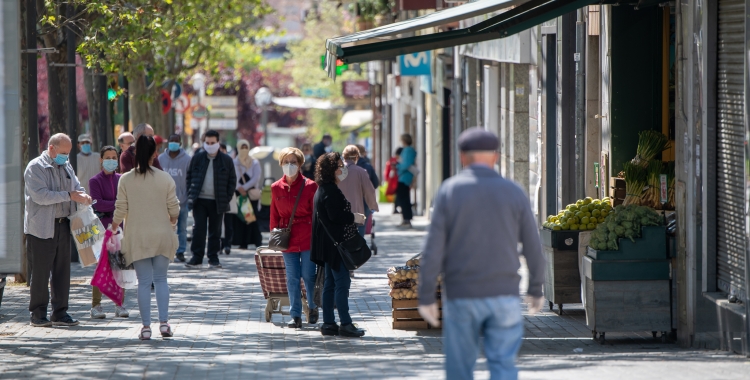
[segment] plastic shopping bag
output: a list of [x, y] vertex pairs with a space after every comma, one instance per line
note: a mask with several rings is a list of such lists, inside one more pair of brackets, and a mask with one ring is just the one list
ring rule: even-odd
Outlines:
[[239, 196], [237, 199], [238, 210], [237, 214], [239, 218], [247, 224], [255, 222], [256, 220], [252, 204], [247, 196]]
[[[121, 251], [122, 230], [118, 228], [118, 233], [111, 238], [107, 243], [106, 247], [107, 251], [107, 255], [113, 275], [114, 279], [119, 286], [125, 289], [133, 289], [137, 287], [137, 279], [133, 264], [127, 265], [124, 256]], [[111, 233], [111, 231], [107, 231], [107, 233]]]
[[101, 222], [94, 212], [92, 206], [85, 206], [77, 210], [70, 218], [71, 233], [79, 255], [81, 265], [84, 267], [97, 264], [98, 260], [96, 252], [101, 252], [105, 234], [105, 229]]
[[112, 236], [112, 232], [109, 230], [105, 232], [105, 236], [99, 257], [98, 264], [90, 284], [97, 287], [101, 292], [103, 294], [112, 300], [117, 306], [122, 306], [124, 298], [124, 290], [115, 280], [107, 252], [107, 246]]

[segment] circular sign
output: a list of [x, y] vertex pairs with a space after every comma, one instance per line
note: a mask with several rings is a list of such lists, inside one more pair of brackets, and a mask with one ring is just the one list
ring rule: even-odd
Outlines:
[[178, 99], [182, 94], [182, 88], [180, 84], [176, 82], [173, 85], [172, 89], [171, 98], [174, 100]]
[[190, 109], [191, 103], [189, 97], [184, 94], [182, 94], [174, 101], [173, 105], [176, 113], [180, 113], [181, 114], [185, 112], [186, 110]]
[[162, 112], [163, 114], [167, 114], [172, 107], [172, 103], [171, 96], [166, 90], [162, 89], [161, 92], [162, 108]]
[[199, 105], [197, 105], [193, 107], [192, 113], [192, 117], [198, 121], [200, 121], [208, 117], [208, 110], [205, 106]]

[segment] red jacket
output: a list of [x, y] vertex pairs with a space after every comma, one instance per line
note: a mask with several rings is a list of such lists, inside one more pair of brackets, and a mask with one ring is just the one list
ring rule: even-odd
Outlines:
[[317, 184], [313, 181], [298, 174], [298, 177], [290, 187], [287, 182], [285, 175], [271, 186], [272, 197], [270, 215], [270, 229], [287, 227], [290, 219], [296, 198], [303, 180], [305, 181], [305, 187], [299, 202], [295, 216], [290, 237], [289, 249], [284, 252], [299, 252], [306, 251], [311, 249], [313, 202], [314, 196], [318, 188]]

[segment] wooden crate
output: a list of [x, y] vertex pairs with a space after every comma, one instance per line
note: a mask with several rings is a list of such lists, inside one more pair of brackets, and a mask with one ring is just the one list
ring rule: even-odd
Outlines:
[[[400, 300], [392, 299], [392, 328], [395, 329], [409, 330], [430, 329], [434, 329], [435, 327], [430, 326], [421, 316], [418, 311], [418, 299], [412, 299]], [[438, 300], [438, 306], [442, 311], [442, 304], [441, 300]], [[442, 321], [442, 314], [440, 317]]]
[[671, 331], [669, 280], [639, 281], [595, 281], [590, 278], [586, 278], [586, 312], [588, 328], [599, 333], [608, 332], [656, 331], [658, 332]]
[[551, 247], [544, 244], [543, 251], [546, 261], [546, 272], [543, 290], [545, 299], [552, 304], [560, 305], [573, 303], [576, 304], [581, 303], [581, 283], [579, 271], [578, 250], [565, 250]]

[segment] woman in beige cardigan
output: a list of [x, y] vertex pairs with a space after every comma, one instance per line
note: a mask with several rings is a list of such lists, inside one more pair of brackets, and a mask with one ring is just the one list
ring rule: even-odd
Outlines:
[[169, 288], [167, 282], [167, 271], [169, 264], [174, 258], [178, 243], [175, 227], [180, 211], [179, 201], [175, 191], [175, 182], [168, 173], [155, 169], [152, 164], [157, 152], [154, 139], [149, 136], [140, 136], [136, 143], [136, 168], [120, 177], [112, 227], [114, 232], [125, 219], [127, 227], [122, 243], [122, 250], [127, 264], [133, 264], [138, 278], [138, 288], [137, 295], [140, 313], [143, 324], [139, 338], [144, 341], [151, 338], [150, 323], [151, 284], [154, 284], [160, 324], [160, 332], [163, 337], [171, 337], [173, 333], [168, 321]]

